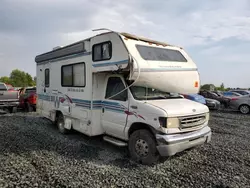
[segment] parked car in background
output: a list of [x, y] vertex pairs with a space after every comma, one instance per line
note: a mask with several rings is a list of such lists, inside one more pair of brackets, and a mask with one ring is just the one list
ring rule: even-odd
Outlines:
[[230, 108], [234, 110], [240, 111], [243, 114], [249, 114], [250, 110], [250, 95], [242, 95], [244, 96], [236, 97], [232, 98], [230, 102]]
[[184, 98], [197, 102], [204, 104], [206, 104], [206, 100], [205, 99], [202, 95], [196, 94], [181, 94], [185, 97]]
[[232, 98], [230, 102], [230, 108], [234, 110], [240, 111], [243, 114], [249, 114], [250, 110], [250, 95], [242, 95], [244, 96], [236, 97]]
[[8, 91], [15, 91], [14, 87], [10, 84], [5, 83], [6, 86]]
[[209, 109], [214, 110], [218, 110], [220, 107], [220, 102], [218, 100], [206, 98], [201, 95], [197, 94], [181, 94], [185, 97], [183, 98], [189, 99], [193, 101], [201, 103], [207, 106], [208, 106]]
[[204, 90], [202, 92], [201, 90], [199, 94], [206, 98], [211, 99], [213, 99], [219, 101], [221, 105], [222, 105], [226, 108], [228, 108], [229, 107], [230, 99], [218, 93], [213, 92]]
[[250, 93], [250, 91], [248, 90], [230, 90], [230, 92], [238, 93], [242, 95], [249, 95]]
[[236, 92], [230, 91], [223, 91], [225, 92], [220, 92], [221, 95], [225, 97], [230, 98], [241, 96], [243, 95], [241, 94]]
[[19, 104], [19, 92], [11, 89], [4, 83], [0, 82], [0, 108], [4, 110], [7, 109], [12, 113], [17, 111], [17, 108]]
[[19, 107], [28, 112], [36, 111], [36, 106], [37, 98], [36, 87], [30, 87], [26, 88], [21, 88], [20, 91], [20, 97], [19, 101], [20, 101]]
[[214, 110], [218, 110], [219, 109], [221, 104], [220, 103], [218, 100], [213, 99], [205, 98], [206, 104], [207, 105], [209, 109]]

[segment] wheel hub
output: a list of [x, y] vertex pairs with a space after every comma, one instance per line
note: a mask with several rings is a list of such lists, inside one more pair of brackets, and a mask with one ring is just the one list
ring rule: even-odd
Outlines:
[[135, 146], [135, 150], [137, 154], [144, 157], [148, 155], [149, 151], [148, 145], [146, 141], [141, 139], [139, 139], [138, 141], [137, 139]]
[[242, 106], [241, 108], [241, 112], [244, 113], [248, 113], [249, 112], [249, 108], [246, 106]]
[[63, 130], [64, 127], [62, 122], [59, 122], [58, 126], [59, 124], [59, 129], [62, 130]]

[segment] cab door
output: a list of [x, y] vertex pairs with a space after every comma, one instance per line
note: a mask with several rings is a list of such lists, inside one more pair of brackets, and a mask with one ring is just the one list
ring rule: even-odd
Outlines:
[[102, 125], [106, 133], [106, 134], [114, 136], [120, 138], [125, 138], [124, 131], [127, 121], [127, 113], [129, 104], [128, 99], [128, 91], [126, 90], [119, 94], [113, 97], [112, 96], [118, 93], [124, 89], [125, 89], [125, 83], [122, 77], [116, 76], [109, 76], [106, 82], [106, 87], [105, 94], [104, 98], [102, 102]]

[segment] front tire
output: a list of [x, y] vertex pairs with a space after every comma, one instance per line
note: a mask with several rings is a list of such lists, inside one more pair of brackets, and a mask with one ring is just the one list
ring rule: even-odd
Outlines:
[[156, 147], [156, 142], [152, 134], [147, 130], [141, 129], [143, 130], [138, 130], [132, 133], [129, 139], [129, 152], [132, 159], [133, 160], [140, 163], [147, 165], [155, 164], [159, 159], [159, 154]]
[[239, 111], [243, 114], [249, 114], [250, 110], [250, 107], [247, 105], [242, 105], [239, 107]]
[[17, 113], [17, 107], [10, 107], [9, 110], [10, 113]]

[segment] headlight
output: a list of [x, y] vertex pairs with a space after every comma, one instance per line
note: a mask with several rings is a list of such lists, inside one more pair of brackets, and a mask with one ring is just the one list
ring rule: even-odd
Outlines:
[[167, 128], [179, 128], [179, 119], [177, 118], [173, 118], [159, 117], [159, 122], [162, 127]]
[[177, 118], [167, 118], [167, 128], [179, 128], [179, 119]]

